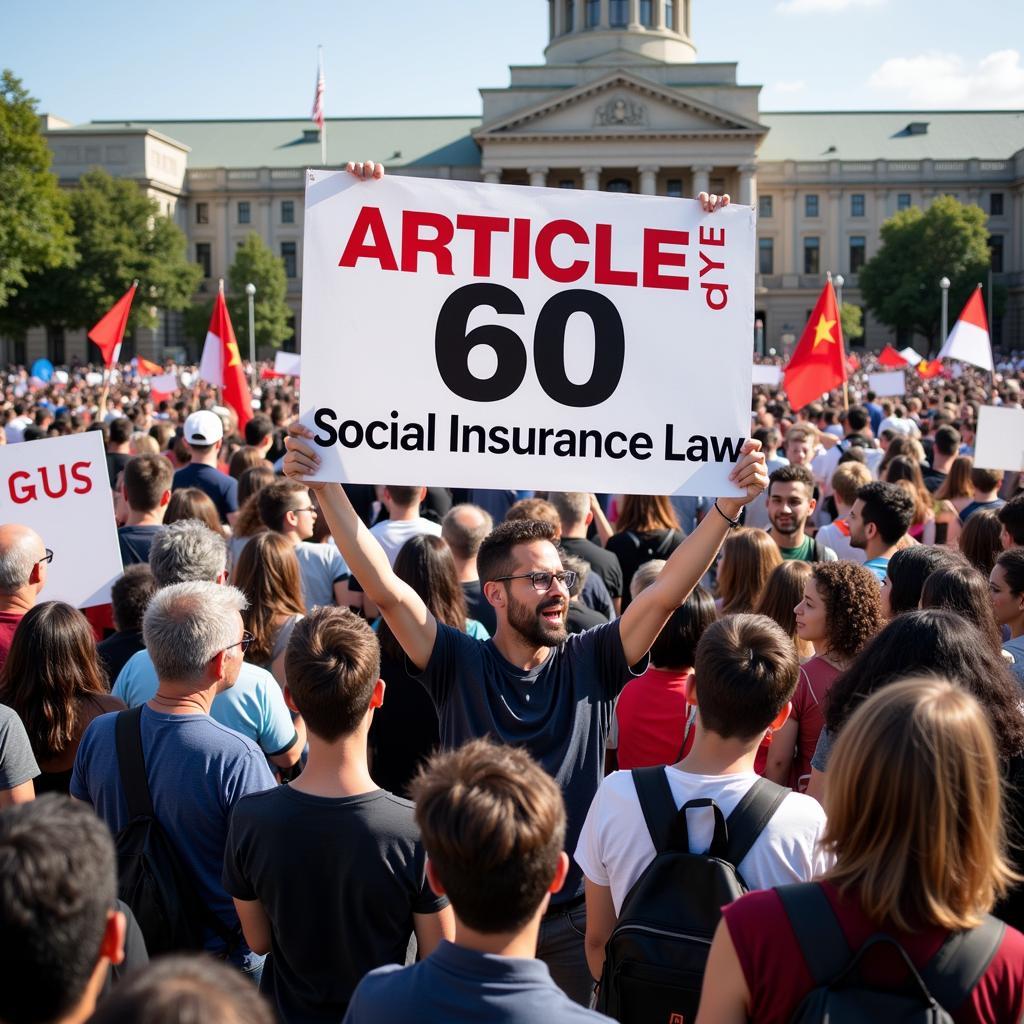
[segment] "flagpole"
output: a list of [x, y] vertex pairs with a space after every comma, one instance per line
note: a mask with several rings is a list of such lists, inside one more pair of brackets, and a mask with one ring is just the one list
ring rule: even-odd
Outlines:
[[991, 280], [992, 278], [990, 266], [988, 276], [988, 282], [989, 286], [987, 294], [981, 282], [977, 284], [978, 289], [984, 292], [987, 302], [987, 318], [989, 334], [989, 343], [990, 359], [992, 366], [990, 373], [990, 404], [995, 405], [996, 394], [995, 381], [995, 370], [994, 347], [992, 343], [992, 295]]
[[[321, 166], [327, 168], [327, 123], [325, 115], [323, 117], [323, 125], [320, 132], [321, 142]], [[323, 47], [321, 44], [318, 48], [318, 71], [321, 81], [323, 77]], [[323, 103], [322, 97], [320, 102]]]

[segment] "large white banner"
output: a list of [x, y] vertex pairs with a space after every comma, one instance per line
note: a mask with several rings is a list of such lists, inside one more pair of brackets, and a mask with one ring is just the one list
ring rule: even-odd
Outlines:
[[0, 522], [25, 524], [37, 532], [54, 555], [40, 600], [60, 600], [80, 608], [109, 602], [111, 585], [123, 573], [102, 436], [97, 430], [63, 437], [0, 446]]
[[322, 479], [350, 482], [712, 495], [738, 493], [726, 480], [750, 425], [754, 218], [751, 207], [731, 207], [709, 215], [693, 200], [392, 177], [363, 182], [343, 172], [310, 171], [307, 182], [303, 265], [302, 422], [316, 432]]
[[974, 464], [980, 468], [995, 469], [1007, 471], [1024, 471], [1024, 410], [1014, 407], [981, 406], [979, 412], [975, 442]]
[[868, 389], [874, 392], [879, 397], [894, 397], [903, 396], [906, 392], [906, 379], [904, 370], [877, 372], [868, 374]]

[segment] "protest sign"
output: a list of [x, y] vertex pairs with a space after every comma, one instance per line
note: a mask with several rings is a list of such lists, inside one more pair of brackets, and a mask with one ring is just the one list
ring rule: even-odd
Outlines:
[[279, 374], [289, 376], [300, 376], [300, 355], [296, 353], [276, 352], [275, 359], [274, 371]]
[[982, 406], [979, 410], [975, 444], [974, 465], [980, 468], [1009, 471], [1024, 471], [1024, 409], [1013, 407]]
[[877, 397], [888, 397], [903, 396], [906, 390], [905, 375], [903, 370], [896, 371], [868, 373], [868, 390], [874, 391]]
[[123, 573], [102, 435], [97, 430], [55, 438], [0, 446], [0, 522], [26, 524], [39, 534], [45, 547], [54, 552], [41, 600], [59, 600], [80, 608], [109, 602], [111, 585]]
[[592, 490], [648, 493], [737, 494], [727, 478], [749, 429], [753, 311], [754, 216], [747, 206], [706, 214], [694, 200], [392, 177], [363, 182], [345, 173], [310, 171], [307, 179], [303, 269], [302, 422], [313, 429], [322, 463], [319, 479], [353, 482], [406, 481], [472, 487]]
[[753, 364], [752, 385], [765, 385], [775, 387], [779, 385], [782, 379], [782, 368], [774, 365], [758, 364]]

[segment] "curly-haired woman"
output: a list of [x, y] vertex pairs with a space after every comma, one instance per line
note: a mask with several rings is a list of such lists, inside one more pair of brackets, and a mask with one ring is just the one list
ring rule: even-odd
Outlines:
[[803, 598], [795, 609], [797, 636], [813, 645], [816, 655], [802, 666], [788, 721], [773, 735], [765, 775], [774, 781], [804, 791], [810, 776], [811, 762], [824, 722], [824, 699], [835, 680], [879, 629], [883, 622], [878, 581], [870, 571], [852, 562], [815, 563], [805, 584]]

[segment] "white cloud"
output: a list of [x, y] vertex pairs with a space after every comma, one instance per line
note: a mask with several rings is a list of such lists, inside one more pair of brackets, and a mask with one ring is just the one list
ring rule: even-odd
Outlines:
[[883, 5], [888, 0], [780, 0], [775, 9], [780, 13], [793, 14], [837, 13], [856, 7], [874, 7]]
[[807, 83], [803, 80], [794, 80], [792, 81], [781, 81], [773, 83], [768, 87], [775, 92], [785, 94], [794, 94], [804, 91]]
[[973, 108], [1005, 108], [1024, 107], [1024, 68], [1019, 51], [1008, 49], [990, 53], [972, 66], [959, 55], [934, 51], [907, 57], [888, 59], [869, 76], [867, 86], [879, 95], [889, 94], [900, 107], [909, 103], [923, 106]]

